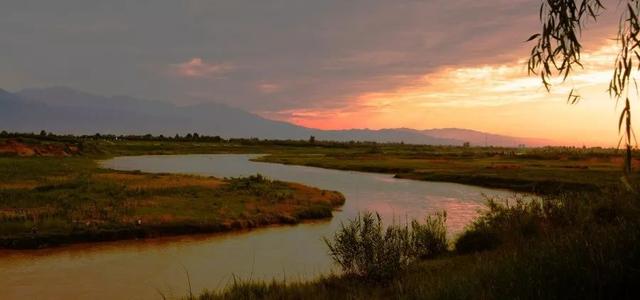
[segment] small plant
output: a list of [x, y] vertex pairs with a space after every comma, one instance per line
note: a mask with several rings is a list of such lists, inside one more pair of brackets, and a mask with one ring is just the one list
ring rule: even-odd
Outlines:
[[331, 258], [347, 273], [376, 280], [387, 279], [404, 269], [412, 262], [420, 258], [427, 258], [435, 256], [447, 251], [446, 229], [445, 225], [446, 215], [443, 213], [428, 217], [425, 224], [421, 224], [416, 221], [411, 222], [411, 226], [405, 225], [392, 225], [384, 227], [379, 215], [367, 212], [357, 217], [341, 227], [335, 234], [332, 240], [325, 239]]
[[446, 222], [446, 212], [442, 212], [427, 217], [424, 224], [420, 224], [418, 221], [414, 220], [411, 223], [412, 237], [413, 247], [416, 253], [415, 253], [418, 258], [431, 258], [439, 255], [447, 251], [448, 248]]
[[325, 239], [331, 256], [336, 263], [347, 273], [374, 279], [384, 279], [396, 273], [407, 265], [411, 259], [411, 254], [408, 227], [390, 226], [384, 229], [379, 214], [365, 213], [350, 221], [347, 225], [343, 225], [334, 235], [333, 242]]

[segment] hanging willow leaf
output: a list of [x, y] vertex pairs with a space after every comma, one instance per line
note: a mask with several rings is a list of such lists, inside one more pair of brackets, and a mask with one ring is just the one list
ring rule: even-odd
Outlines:
[[533, 40], [539, 37], [540, 35], [541, 34], [537, 33], [535, 34], [534, 34], [525, 41], [528, 42]]

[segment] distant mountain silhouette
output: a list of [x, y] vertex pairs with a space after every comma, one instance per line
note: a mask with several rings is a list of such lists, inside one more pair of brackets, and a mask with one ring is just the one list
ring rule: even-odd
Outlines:
[[27, 89], [14, 93], [0, 89], [0, 130], [30, 132], [38, 132], [43, 129], [51, 132], [79, 134], [109, 133], [120, 134], [163, 134], [168, 136], [195, 132], [208, 135], [219, 135], [223, 137], [274, 139], [308, 139], [312, 134], [318, 140], [352, 141], [401, 142], [415, 144], [448, 145], [462, 145], [465, 141], [474, 145], [486, 145], [503, 146], [516, 146], [523, 143], [529, 146], [539, 146], [553, 144], [549, 141], [504, 136], [457, 128], [418, 130], [404, 128], [372, 130], [368, 129], [324, 130], [307, 128], [280, 121], [269, 120], [248, 112], [221, 104], [212, 103], [188, 106], [178, 106], [169, 103], [140, 99], [124, 96], [105, 97], [75, 90], [67, 87], [53, 87], [49, 88]]
[[528, 138], [516, 137], [494, 134], [467, 129], [453, 128], [442, 128], [438, 129], [433, 129], [421, 130], [420, 132], [430, 136], [446, 139], [450, 139], [466, 141], [475, 146], [493, 145], [506, 146], [517, 146], [521, 145], [532, 146], [539, 146], [556, 145], [557, 143], [551, 140], [536, 138]]

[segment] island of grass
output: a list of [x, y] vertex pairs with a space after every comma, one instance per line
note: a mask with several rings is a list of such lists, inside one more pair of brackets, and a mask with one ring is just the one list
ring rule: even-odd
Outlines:
[[29, 249], [72, 243], [155, 237], [159, 236], [230, 231], [279, 224], [294, 224], [306, 220], [330, 218], [333, 210], [344, 203], [344, 197], [337, 192], [327, 191], [296, 184], [270, 180], [258, 175], [245, 178], [220, 179], [211, 177], [169, 174], [152, 174], [137, 172], [125, 172], [101, 169], [93, 159], [84, 157], [0, 157], [0, 248]]

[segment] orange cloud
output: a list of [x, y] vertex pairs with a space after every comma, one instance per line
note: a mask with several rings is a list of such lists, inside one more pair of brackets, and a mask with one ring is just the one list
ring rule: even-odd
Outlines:
[[[618, 115], [614, 103], [606, 92], [617, 48], [614, 42], [595, 50], [583, 54], [584, 69], [576, 71], [568, 82], [555, 81], [550, 93], [545, 90], [538, 77], [527, 75], [525, 60], [520, 60], [507, 64], [492, 64], [463, 67], [447, 67], [406, 81], [398, 87], [388, 90], [365, 93], [355, 96], [346, 106], [329, 108], [308, 108], [264, 113], [268, 117], [285, 120], [304, 126], [324, 129], [409, 127], [416, 128], [451, 127], [463, 127], [510, 135], [549, 138], [577, 145], [616, 145], [618, 135], [616, 119]], [[577, 105], [567, 105], [566, 98], [573, 87], [585, 98]]]
[[172, 65], [170, 66], [175, 74], [181, 77], [196, 78], [204, 78], [222, 74], [230, 71], [234, 69], [233, 65], [226, 63], [216, 64], [210, 63], [206, 63], [202, 58], [194, 57], [188, 61], [183, 63]]

